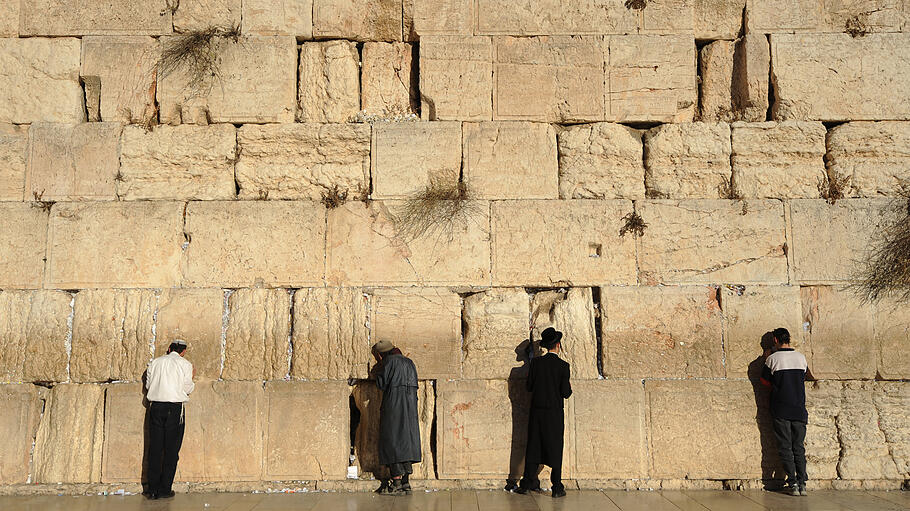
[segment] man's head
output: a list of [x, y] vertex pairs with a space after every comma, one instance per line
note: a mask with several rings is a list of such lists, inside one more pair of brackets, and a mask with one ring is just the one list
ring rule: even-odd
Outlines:
[[541, 334], [540, 346], [549, 351], [558, 352], [561, 345], [562, 332], [561, 332], [551, 327], [547, 327]]
[[167, 353], [171, 353], [173, 352], [179, 354], [180, 356], [184, 356], [187, 348], [187, 343], [182, 340], [176, 340], [170, 343], [168, 348]]
[[774, 340], [775, 347], [790, 347], [790, 334], [788, 330], [784, 328], [776, 328], [772, 333]]
[[376, 359], [379, 360], [395, 348], [391, 341], [385, 340], [381, 340], [372, 346], [372, 351]]

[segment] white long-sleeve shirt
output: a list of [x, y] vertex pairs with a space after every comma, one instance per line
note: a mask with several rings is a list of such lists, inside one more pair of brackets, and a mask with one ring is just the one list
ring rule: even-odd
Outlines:
[[172, 352], [156, 358], [148, 364], [146, 386], [148, 390], [147, 397], [149, 401], [182, 403], [188, 401], [188, 395], [194, 390], [193, 373], [193, 367], [191, 363], [176, 352]]

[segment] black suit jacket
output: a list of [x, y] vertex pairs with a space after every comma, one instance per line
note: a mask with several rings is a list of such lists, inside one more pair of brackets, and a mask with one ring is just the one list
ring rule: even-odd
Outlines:
[[570, 365], [555, 354], [549, 353], [543, 356], [531, 359], [527, 383], [527, 390], [532, 393], [531, 404], [532, 408], [557, 408], [562, 409], [564, 405], [564, 400], [569, 398], [572, 393], [570, 382]]

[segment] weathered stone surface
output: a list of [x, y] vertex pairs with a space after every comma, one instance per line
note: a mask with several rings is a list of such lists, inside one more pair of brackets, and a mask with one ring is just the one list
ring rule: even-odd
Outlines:
[[310, 286], [322, 283], [323, 271], [325, 228], [325, 208], [320, 204], [309, 201], [256, 201], [240, 202], [217, 201], [213, 202], [192, 202], [187, 206], [185, 231], [191, 240], [186, 251], [186, 283], [195, 287], [240, 287], [261, 284], [269, 286]]
[[523, 288], [493, 288], [488, 290], [465, 297], [462, 321], [464, 325], [464, 351], [463, 372], [464, 378], [477, 379], [488, 379], [523, 378], [527, 375], [528, 360], [524, 350], [530, 333], [529, 316], [529, 295]]
[[113, 35], [158, 35], [167, 34], [172, 31], [172, 22], [171, 11], [167, 0], [116, 0], [105, 2], [88, 2], [80, 0], [20, 0], [21, 19], [19, 27], [22, 36]]
[[446, 289], [425, 288], [416, 290], [403, 289], [377, 289], [372, 296], [370, 326], [373, 343], [385, 339], [394, 343], [405, 355], [414, 361], [420, 379], [461, 378], [462, 347], [461, 334], [461, 300], [458, 295]]
[[29, 123], [37, 121], [60, 122], [84, 122], [84, 94], [79, 82], [80, 50], [80, 40], [73, 38], [0, 38], [0, 99], [0, 123]]
[[873, 402], [878, 412], [878, 424], [888, 445], [888, 449], [899, 474], [899, 478], [906, 478], [910, 471], [910, 434], [906, 426], [910, 420], [910, 388], [905, 383], [897, 382], [881, 382], [874, 385]]
[[415, 238], [404, 236], [401, 230], [414, 227], [397, 223], [405, 204], [399, 201], [373, 201], [369, 204], [350, 202], [328, 212], [328, 231], [326, 253], [326, 277], [329, 285], [394, 285], [419, 283], [423, 285], [489, 285], [490, 248], [488, 228], [489, 222], [489, 203], [482, 201], [469, 201], [459, 218], [437, 219], [433, 229]]
[[747, 0], [694, 0], [692, 6], [694, 13], [694, 34], [696, 39], [729, 39], [734, 39], [739, 35], [742, 25]]
[[[752, 385], [746, 380], [713, 380], [665, 381], [647, 380], [645, 386], [649, 403], [652, 467], [651, 477], [658, 478], [716, 479], [723, 478], [761, 478], [761, 463], [762, 448], [756, 419], [758, 411]], [[712, 431], [712, 435], [694, 434], [700, 430]]]
[[0, 291], [0, 358], [0, 383], [31, 381], [67, 381], [67, 369], [68, 358], [66, 346], [72, 298], [68, 293], [57, 291]]
[[183, 32], [202, 31], [214, 26], [228, 28], [241, 26], [241, 0], [181, 0], [173, 14], [173, 23], [175, 32]]
[[640, 131], [619, 124], [607, 123], [595, 123], [568, 127], [558, 133], [559, 169], [559, 195], [561, 199], [577, 199], [581, 198], [604, 199], [622, 198], [627, 199], [639, 199], [645, 197], [642, 135]]
[[702, 121], [730, 121], [734, 119], [732, 90], [734, 70], [734, 56], [735, 42], [721, 40], [710, 43], [700, 50], [699, 67], [701, 79], [699, 83], [700, 92], [699, 96], [700, 100], [698, 118]]
[[421, 122], [379, 123], [374, 125], [371, 160], [373, 189], [371, 197], [375, 199], [394, 198], [408, 198], [423, 191], [432, 183], [457, 183], [462, 164], [462, 127], [460, 122]]
[[416, 63], [412, 45], [407, 43], [394, 43], [368, 42], [363, 44], [362, 53], [361, 90], [361, 110], [368, 115], [380, 115], [392, 113], [410, 113], [418, 111], [420, 98], [418, 89], [419, 81], [416, 69], [412, 69], [412, 65]]
[[0, 453], [0, 484], [7, 485], [27, 483], [29, 476], [30, 452], [33, 440], [35, 436], [41, 409], [37, 388], [33, 385], [25, 384], [23, 385], [0, 385], [0, 405], [4, 411], [0, 418], [0, 433], [4, 439], [4, 448]]
[[65, 384], [55, 386], [49, 393], [37, 434], [33, 456], [34, 483], [79, 483], [100, 482], [101, 472], [105, 387], [100, 385]]
[[905, 349], [910, 341], [910, 314], [907, 307], [894, 300], [883, 300], [875, 305], [873, 329], [876, 339], [879, 356], [878, 367], [878, 374], [884, 379], [910, 379], [910, 351]]
[[402, 0], [313, 0], [313, 35], [318, 38], [326, 38], [349, 39], [361, 41], [400, 41], [402, 37]]
[[871, 306], [862, 303], [847, 291], [840, 291], [831, 287], [801, 287], [803, 321], [807, 324], [809, 347], [812, 363], [810, 370], [815, 378], [824, 379], [848, 379], [875, 378], [879, 357], [878, 348], [874, 335], [873, 310]]
[[764, 34], [747, 33], [736, 41], [733, 68], [732, 96], [735, 118], [744, 121], [750, 121], [754, 122], [766, 120], [769, 106], [769, 77], [771, 58], [769, 41]]
[[649, 130], [644, 136], [645, 172], [645, 184], [648, 196], [662, 198], [722, 198], [723, 187], [730, 182], [731, 171], [730, 160], [731, 149], [730, 126], [724, 123], [686, 123], [682, 124], [666, 124]]
[[63, 124], [42, 122], [32, 124], [29, 130], [29, 159], [25, 187], [26, 197], [50, 201], [85, 200], [116, 200], [116, 178], [119, 167], [119, 144], [121, 129], [120, 123], [97, 123]]
[[537, 292], [531, 302], [531, 324], [534, 340], [539, 343], [543, 329], [553, 327], [563, 333], [562, 347], [559, 356], [571, 364], [571, 375], [573, 379], [595, 379], [599, 377], [594, 304], [591, 288], [571, 288], [566, 292], [559, 290]]
[[191, 361], [196, 372], [196, 378], [203, 380], [218, 379], [221, 375], [222, 349], [221, 345], [224, 309], [224, 292], [220, 289], [179, 289], [174, 288], [163, 290], [158, 299], [158, 306], [156, 318], [156, 337], [155, 356], [160, 356], [165, 354], [171, 342], [179, 339], [188, 342], [187, 359]]
[[355, 43], [350, 41], [326, 41], [322, 42], [305, 42], [302, 46], [299, 62], [299, 83], [297, 120], [303, 122], [346, 122], [360, 111], [360, 57]]
[[618, 233], [623, 223], [622, 217], [632, 211], [631, 202], [618, 200], [608, 201], [584, 200], [561, 201], [558, 205], [550, 201], [537, 200], [533, 201], [503, 201], [494, 203], [492, 210], [492, 261], [493, 281], [497, 285], [549, 286], [568, 283], [575, 285], [594, 285], [602, 283], [630, 284], [636, 282], [635, 249], [632, 237], [620, 237]]
[[432, 35], [421, 38], [419, 56], [420, 60], [419, 68], [421, 103], [421, 118], [428, 120], [492, 120], [492, 100], [490, 94], [493, 87], [493, 66], [492, 62], [493, 48], [491, 38], [487, 37], [453, 36], [449, 35]]
[[[907, 471], [899, 472], [895, 463], [895, 458], [891, 455], [887, 436], [884, 429], [880, 424], [882, 411], [877, 405], [884, 404], [874, 400], [878, 384], [871, 382], [850, 381], [844, 383], [844, 397], [841, 411], [836, 418], [837, 434], [842, 449], [838, 467], [838, 475], [845, 479], [904, 479]], [[895, 412], [906, 417], [906, 411], [889, 410], [893, 422]], [[904, 404], [905, 399], [897, 399], [897, 403]], [[896, 433], [892, 428], [891, 433]]]
[[733, 170], [733, 184], [739, 196], [747, 198], [818, 198], [820, 185], [824, 181], [826, 174], [824, 158], [826, 149], [825, 144], [826, 128], [819, 122], [763, 122], [759, 123], [736, 123], [732, 125], [733, 153], [731, 159]]
[[[860, 38], [853, 38], [847, 34], [775, 34], [771, 36], [771, 52], [774, 57], [772, 75], [775, 97], [773, 112], [776, 119], [799, 119], [828, 121], [849, 120], [895, 120], [910, 119], [910, 102], [904, 101], [910, 94], [910, 80], [905, 79], [910, 72], [910, 61], [899, 56], [910, 43], [910, 33], [895, 34], [869, 34]], [[761, 2], [766, 6], [777, 2]]]
[[48, 213], [34, 203], [0, 203], [0, 218], [5, 219], [0, 225], [0, 288], [41, 288], [44, 276], [45, 245], [47, 237]]
[[240, 187], [239, 197], [246, 199], [306, 199], [319, 201], [327, 193], [337, 188], [340, 193], [346, 193], [349, 200], [361, 199], [369, 192], [370, 126], [353, 124], [294, 124], [247, 126], [240, 127], [237, 139], [240, 155], [235, 168], [236, 180]]
[[910, 186], [910, 175], [907, 170], [910, 166], [910, 122], [889, 122], [851, 122], [831, 128], [827, 138], [829, 172], [839, 178], [848, 178], [846, 195], [860, 197], [899, 196], [902, 190], [901, 185]]
[[342, 479], [346, 472], [346, 457], [350, 451], [350, 440], [349, 425], [350, 415], [349, 402], [350, 392], [347, 382], [267, 382], [265, 389], [267, 416], [264, 445], [263, 478], [271, 480], [326, 479]]
[[47, 270], [46, 285], [51, 288], [71, 289], [105, 287], [170, 287], [178, 283], [182, 256], [183, 230], [183, 203], [121, 202], [98, 202], [93, 203], [57, 203], [51, 213], [47, 254]]
[[749, 32], [758, 33], [768, 33], [817, 31], [821, 24], [823, 9], [823, 3], [815, 0], [798, 0], [794, 1], [782, 0], [771, 0], [761, 1], [749, 0], [747, 16]]
[[602, 358], [604, 375], [610, 378], [662, 378], [723, 377], [722, 316], [716, 288], [708, 286], [674, 287], [650, 287], [601, 287]]
[[24, 185], [27, 165], [28, 147], [28, 128], [23, 126], [0, 123], [0, 201], [21, 201], [24, 197]]
[[[82, 39], [82, 61], [80, 74], [86, 89], [87, 100], [99, 105], [99, 110], [89, 112], [89, 121], [115, 121], [144, 124], [157, 120], [157, 109], [155, 101], [157, 71], [155, 66], [160, 50], [157, 41], [151, 37], [139, 36], [87, 36]], [[99, 87], [91, 88], [92, 82]]]
[[604, 119], [604, 55], [602, 39], [595, 37], [546, 36], [530, 38], [498, 37], [494, 39], [494, 79], [493, 86], [494, 120], [530, 120], [556, 122], [598, 121]]
[[303, 39], [311, 39], [313, 34], [313, 0], [243, 0], [242, 5], [243, 32], [248, 34], [269, 35], [291, 35]]
[[852, 27], [864, 29], [868, 32], [899, 32], [905, 17], [901, 10], [901, 2], [897, 0], [825, 0], [822, 31], [843, 32]]
[[373, 361], [369, 331], [369, 297], [359, 288], [305, 288], [295, 291], [293, 301], [292, 354], [290, 375], [295, 378], [310, 379], [346, 379], [351, 378], [366, 379]]
[[505, 122], [464, 123], [463, 162], [462, 169], [464, 181], [474, 197], [484, 199], [555, 199], [558, 195], [558, 161], [555, 129], [550, 124], [503, 121]]
[[282, 379], [287, 375], [290, 365], [289, 340], [291, 312], [291, 305], [289, 291], [282, 289], [240, 289], [231, 293], [228, 299], [227, 324], [225, 336], [223, 378], [227, 380], [259, 380]]
[[837, 416], [841, 413], [843, 397], [843, 383], [838, 381], [812, 381], [806, 383], [806, 405], [810, 419], [807, 424], [807, 432], [805, 442], [808, 474], [811, 479], [838, 479], [837, 466], [841, 452], [841, 446], [838, 436]]
[[646, 419], [646, 402], [644, 388], [640, 381], [573, 381], [575, 452], [577, 467], [574, 476], [579, 479], [621, 479], [645, 477], [648, 472], [648, 449]]
[[6, 0], [3, 5], [4, 5], [3, 11], [0, 14], [0, 37], [8, 37], [13, 38], [18, 37], [20, 14], [20, 0]]
[[640, 242], [638, 260], [642, 283], [695, 283], [782, 284], [788, 282], [783, 204], [776, 200], [731, 201], [727, 200], [689, 200], [685, 201], [650, 201], [637, 204], [638, 211], [648, 225]]
[[692, 37], [681, 35], [627, 35], [623, 36], [611, 36], [607, 42], [609, 59], [605, 71], [609, 85], [606, 103], [606, 119], [618, 122], [651, 121], [664, 122], [692, 122], [697, 105], [696, 55]]
[[[184, 65], [166, 75], [158, 74], [157, 95], [160, 106], [160, 121], [165, 124], [248, 123], [294, 122], [295, 113], [297, 45], [294, 36], [251, 36], [235, 41], [229, 38], [219, 38], [213, 43], [214, 51], [218, 53], [220, 66], [217, 76], [202, 79], [202, 83], [195, 86]], [[167, 47], [173, 39], [169, 37], [161, 39], [163, 47]]]
[[154, 290], [86, 290], [75, 294], [70, 369], [72, 382], [103, 382], [109, 380], [140, 381], [151, 356], [152, 344], [155, 336], [154, 317], [156, 310], [156, 297]]
[[101, 476], [101, 481], [106, 483], [117, 482], [140, 482], [143, 470], [143, 461], [147, 445], [145, 445], [145, 425], [147, 409], [144, 400], [144, 390], [142, 382], [113, 384], [105, 387], [104, 427]]
[[771, 343], [766, 337], [774, 328], [785, 327], [790, 333], [793, 347], [802, 351], [809, 358], [812, 353], [806, 352], [802, 341], [803, 335], [800, 288], [795, 286], [750, 286], [742, 288], [733, 286], [725, 286], [722, 290], [721, 302], [725, 317], [724, 338], [726, 377], [731, 378], [748, 378], [756, 379], [760, 377], [763, 364], [763, 342]]
[[422, 36], [433, 35], [469, 35], [473, 34], [473, 0], [403, 0], [403, 34], [406, 40], [419, 40]]

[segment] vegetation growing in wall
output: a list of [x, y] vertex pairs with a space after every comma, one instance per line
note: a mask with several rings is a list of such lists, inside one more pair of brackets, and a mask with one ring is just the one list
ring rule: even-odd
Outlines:
[[906, 199], [898, 203], [896, 211], [886, 217], [875, 231], [869, 246], [866, 259], [858, 264], [855, 282], [849, 287], [865, 302], [876, 303], [886, 298], [894, 299], [899, 302], [910, 303], [910, 188], [910, 183], [900, 186]]
[[643, 10], [647, 5], [647, 0], [627, 0], [623, 3], [627, 9], [634, 10]]
[[640, 237], [644, 235], [644, 232], [648, 225], [637, 212], [634, 211], [622, 217], [624, 224], [619, 231], [619, 236], [624, 237], [628, 232], [635, 236]]
[[445, 235], [451, 238], [457, 226], [463, 226], [480, 212], [479, 204], [471, 200], [470, 194], [465, 184], [449, 175], [437, 175], [431, 176], [427, 187], [407, 199], [396, 215], [399, 236], [407, 240], [413, 240], [427, 235], [436, 236]]
[[328, 209], [333, 209], [343, 205], [347, 200], [349, 191], [340, 189], [337, 184], [327, 190], [323, 193], [321, 203]]
[[832, 172], [823, 179], [819, 179], [818, 184], [818, 189], [821, 197], [826, 200], [829, 204], [834, 204], [839, 200], [845, 197], [845, 191], [851, 179], [850, 175], [841, 175]]
[[847, 19], [845, 23], [845, 33], [849, 34], [852, 38], [862, 37], [871, 32], [870, 28], [868, 26], [868, 17], [867, 13], [860, 13]]
[[33, 207], [38, 208], [45, 212], [49, 212], [55, 203], [55, 201], [49, 201], [43, 200], [43, 189], [42, 192], [33, 191], [33, 196], [34, 200], [31, 205]]
[[180, 70], [186, 76], [185, 90], [201, 93], [208, 92], [216, 80], [220, 79], [220, 64], [219, 43], [224, 42], [238, 43], [240, 36], [240, 29], [238, 25], [230, 28], [212, 27], [167, 38], [163, 44], [161, 55], [156, 64], [157, 71], [160, 77], [165, 77]]

